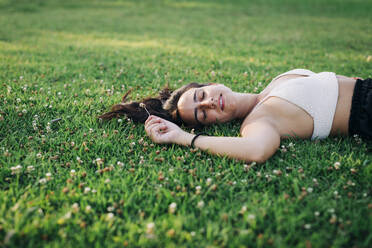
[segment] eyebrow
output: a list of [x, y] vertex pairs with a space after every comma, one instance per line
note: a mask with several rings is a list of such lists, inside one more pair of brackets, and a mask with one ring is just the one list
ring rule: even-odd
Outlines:
[[[202, 125], [202, 123], [198, 120], [197, 115], [197, 108], [195, 108], [194, 111], [194, 116], [197, 123], [197, 124]], [[193, 98], [194, 100], [195, 103], [196, 101], [196, 89], [195, 89]]]

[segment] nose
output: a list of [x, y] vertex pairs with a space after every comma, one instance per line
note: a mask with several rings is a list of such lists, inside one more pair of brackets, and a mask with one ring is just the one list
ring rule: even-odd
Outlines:
[[199, 107], [204, 108], [208, 108], [212, 109], [216, 108], [217, 104], [212, 97], [208, 99], [204, 99], [206, 100], [200, 102], [199, 105]]

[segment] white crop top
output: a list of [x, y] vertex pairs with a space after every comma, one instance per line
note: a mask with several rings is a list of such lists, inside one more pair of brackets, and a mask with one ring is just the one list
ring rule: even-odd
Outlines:
[[275, 96], [283, 99], [296, 105], [306, 111], [313, 119], [313, 132], [311, 140], [327, 138], [331, 130], [334, 116], [338, 99], [338, 82], [335, 73], [331, 72], [327, 72], [315, 73], [311, 71], [303, 69], [295, 69], [282, 74], [274, 78], [273, 81], [280, 77], [291, 74], [308, 76], [307, 77], [303, 77], [291, 79], [276, 87], [261, 101], [257, 105], [257, 107], [270, 97]]

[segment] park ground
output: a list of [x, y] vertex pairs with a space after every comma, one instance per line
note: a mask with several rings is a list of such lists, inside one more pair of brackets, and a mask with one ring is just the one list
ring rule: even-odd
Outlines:
[[[7, 247], [271, 247], [371, 247], [372, 241], [372, 164], [371, 145], [357, 137], [335, 137], [313, 142], [309, 140], [286, 140], [273, 157], [263, 164], [250, 164], [174, 145], [156, 145], [147, 138], [142, 124], [133, 123], [124, 118], [106, 123], [98, 121], [97, 116], [119, 101], [127, 90], [132, 89], [131, 100], [156, 94], [165, 85], [175, 88], [192, 81], [222, 83], [240, 92], [260, 92], [274, 76], [294, 68], [306, 68], [317, 72], [330, 71], [349, 76], [372, 77], [372, 0], [312, 0], [190, 1], [58, 0], [0, 0], [0, 246]], [[209, 135], [239, 136], [239, 122], [204, 128]]]

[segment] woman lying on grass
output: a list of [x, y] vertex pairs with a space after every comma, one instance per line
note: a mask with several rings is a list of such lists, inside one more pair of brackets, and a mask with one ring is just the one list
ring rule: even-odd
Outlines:
[[[306, 139], [321, 139], [335, 135], [358, 135], [368, 139], [372, 139], [372, 79], [363, 80], [337, 75], [331, 72], [315, 73], [311, 71], [302, 69], [296, 69], [275, 77], [267, 87], [259, 94], [238, 93], [221, 84], [204, 84], [192, 83], [172, 92], [167, 89], [163, 90], [158, 98], [145, 99], [140, 103], [136, 102], [124, 103], [129, 91], [123, 98], [123, 102], [112, 107], [112, 111], [98, 117], [106, 120], [124, 115], [138, 122], [145, 123], [145, 131], [155, 143], [173, 143], [186, 146], [191, 146], [217, 154], [246, 161], [264, 162], [274, 154], [280, 145], [280, 140], [291, 137]], [[183, 130], [177, 125], [184, 124], [191, 127], [227, 122], [236, 119], [242, 119], [240, 131], [241, 137], [217, 137], [196, 135]]]

